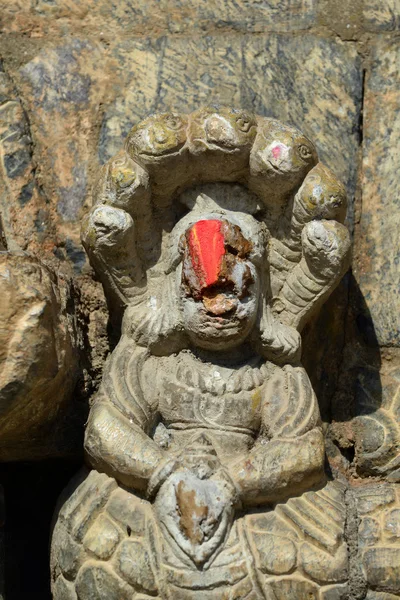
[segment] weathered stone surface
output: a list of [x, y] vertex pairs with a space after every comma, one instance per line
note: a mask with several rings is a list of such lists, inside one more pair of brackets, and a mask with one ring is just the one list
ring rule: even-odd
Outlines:
[[[358, 548], [359, 546], [359, 557], [366, 583], [376, 592], [393, 593], [397, 598], [400, 591], [400, 527], [399, 522], [400, 508], [400, 491], [399, 486], [382, 483], [374, 486], [367, 486], [353, 491], [360, 520]], [[381, 596], [367, 596], [378, 600]], [[387, 596], [382, 596], [383, 600]]]
[[363, 7], [363, 26], [367, 31], [376, 32], [385, 32], [398, 31], [400, 28], [400, 5], [398, 0], [364, 0]]
[[[352, 196], [355, 184], [355, 144], [358, 133], [350, 128], [358, 121], [360, 82], [357, 53], [337, 42], [311, 36], [297, 38], [281, 35], [240, 38], [234, 35], [187, 39], [177, 37], [120, 39], [113, 34], [105, 44], [89, 35], [65, 38], [53, 45], [33, 46], [20, 69], [9, 71], [17, 84], [29, 116], [29, 133], [23, 139], [34, 154], [24, 175], [12, 183], [17, 204], [14, 213], [25, 216], [12, 222], [21, 247], [41, 248], [72, 264], [77, 274], [85, 268], [85, 256], [79, 240], [79, 224], [83, 209], [89, 204], [93, 170], [121, 148], [122, 141], [132, 125], [151, 111], [171, 109], [187, 111], [196, 108], [199, 103], [218, 102], [237, 105], [301, 126], [317, 143], [323, 159], [347, 185]], [[53, 15], [65, 27], [74, 14], [93, 20], [97, 7], [81, 3], [69, 7], [69, 18], [64, 6], [46, 2], [29, 10], [29, 18], [41, 22]], [[265, 15], [270, 11], [285, 14], [280, 3], [259, 9]], [[118, 18], [126, 18], [132, 9], [118, 6]], [[3, 108], [7, 117], [6, 132], [14, 125], [8, 108]], [[30, 22], [23, 9], [14, 12], [22, 22]], [[307, 6], [300, 3], [297, 8], [291, 5], [290, 14]], [[105, 4], [100, 6], [99, 15], [104, 19]], [[202, 9], [213, 19], [213, 8]], [[315, 89], [315, 78], [326, 83]], [[136, 8], [133, 14], [136, 21], [142, 9]], [[257, 3], [252, 10], [253, 17], [259, 8]]]
[[398, 595], [395, 595], [388, 592], [381, 592], [370, 590], [369, 590], [366, 597], [366, 600], [398, 600]]
[[385, 522], [384, 525], [386, 533], [389, 537], [394, 539], [396, 538], [400, 538], [400, 508], [396, 508], [390, 511], [389, 511], [385, 518]]
[[363, 8], [364, 0], [353, 0], [349, 2], [346, 0], [335, 0], [335, 2], [328, 0], [317, 0], [317, 21], [318, 25], [328, 28], [329, 31], [333, 31], [343, 40], [349, 40], [354, 41], [360, 38], [363, 32]]
[[396, 82], [399, 58], [399, 49], [395, 41], [381, 39], [376, 41], [371, 58], [371, 71], [367, 70], [365, 88], [362, 184], [363, 188], [358, 211], [359, 222], [356, 226], [353, 269], [349, 289], [345, 343], [341, 372], [339, 376], [331, 414], [335, 422], [329, 427], [337, 444], [342, 448], [342, 453], [337, 455], [337, 464], [343, 461], [341, 469], [344, 474], [354, 469], [362, 476], [375, 475], [396, 482], [400, 478], [398, 396], [400, 358], [399, 343], [399, 296], [398, 292], [399, 270], [399, 225], [398, 184], [395, 174], [398, 154], [399, 96]]
[[330, 582], [346, 582], [348, 578], [348, 549], [346, 543], [342, 543], [336, 554], [334, 562], [330, 553], [316, 553], [314, 548], [310, 545], [305, 543], [302, 548], [302, 559], [305, 573], [315, 581]]
[[121, 545], [118, 551], [118, 555], [115, 557], [117, 568], [124, 579], [136, 588], [140, 590], [146, 591], [151, 593], [157, 590], [151, 566], [150, 558], [148, 553], [140, 542], [132, 540], [126, 540]]
[[367, 79], [364, 109], [363, 174], [363, 193], [361, 218], [356, 237], [354, 273], [370, 314], [364, 314], [365, 326], [371, 328], [375, 335], [376, 342], [381, 346], [400, 346], [400, 300], [398, 283], [400, 279], [400, 254], [399, 234], [400, 222], [399, 199], [399, 183], [397, 175], [400, 132], [400, 94], [397, 77], [400, 66], [400, 44], [396, 39], [392, 41], [380, 40], [374, 48], [371, 72]]
[[347, 584], [336, 584], [338, 585], [326, 586], [321, 590], [321, 600], [347, 600], [349, 597], [349, 588]]
[[[95, 598], [99, 600], [131, 600], [133, 591], [130, 587], [123, 583], [108, 565], [93, 562], [88, 564], [80, 570], [76, 583], [76, 587], [79, 600], [91, 600]], [[52, 593], [56, 593], [55, 589]]]
[[[37, 256], [45, 256], [46, 263], [58, 272], [62, 260], [62, 271], [69, 275], [80, 272], [86, 261], [79, 234], [79, 205], [88, 198], [90, 187], [88, 175], [89, 158], [96, 155], [92, 138], [96, 133], [95, 116], [98, 105], [93, 79], [85, 69], [91, 64], [87, 57], [92, 51], [98, 59], [93, 61], [97, 74], [101, 73], [98, 45], [74, 40], [59, 41], [50, 49], [45, 45], [43, 52], [34, 44], [30, 52], [23, 51], [16, 41], [14, 54], [22, 57], [22, 69], [10, 68], [2, 62], [0, 68], [0, 144], [1, 148], [0, 171], [0, 249], [14, 251], [23, 250]], [[86, 276], [81, 277], [78, 285], [74, 286], [74, 296], [79, 304], [78, 319], [87, 331], [80, 340], [80, 349], [86, 344], [85, 355], [80, 354], [82, 369], [75, 409], [52, 433], [54, 446], [59, 446], [58, 453], [62, 453], [67, 446], [73, 447], [81, 435], [87, 407], [86, 401], [91, 387], [95, 387], [109, 344], [107, 337], [107, 312], [102, 289]], [[72, 212], [78, 214], [74, 222], [63, 220]], [[89, 104], [85, 102], [85, 84], [88, 88]], [[79, 59], [85, 63], [82, 74]], [[100, 90], [103, 99], [105, 86]]]
[[374, 369], [365, 368], [359, 373], [356, 394], [356, 404], [357, 416], [354, 420], [352, 426], [355, 444], [357, 470], [362, 474], [384, 476], [387, 480], [400, 483], [400, 369], [396, 360], [383, 362], [379, 373]]
[[[43, 167], [49, 170], [54, 180], [53, 185], [59, 196], [58, 211], [61, 217], [67, 221], [76, 219], [86, 191], [87, 179], [87, 148], [88, 118], [90, 114], [90, 104], [93, 82], [90, 76], [90, 61], [85, 60], [95, 49], [91, 44], [84, 40], [73, 39], [72, 41], [56, 48], [42, 51], [37, 57], [22, 68], [20, 76], [31, 112], [34, 116], [33, 122], [36, 143], [41, 143], [40, 153], [46, 161]], [[98, 53], [92, 59], [92, 63], [101, 57]], [[45, 151], [48, 146], [50, 151]]]
[[359, 530], [359, 544], [360, 548], [367, 546], [372, 546], [376, 545], [379, 540], [380, 533], [380, 529], [379, 522], [373, 518], [365, 517], [362, 521]]
[[[210, 36], [201, 40], [174, 39], [125, 41], [110, 50], [120, 70], [120, 91], [116, 99], [106, 110], [101, 129], [99, 143], [99, 158], [102, 163], [120, 149], [122, 140], [132, 125], [151, 111], [174, 109], [186, 111], [196, 107], [201, 103], [235, 104], [301, 127], [315, 141], [322, 158], [345, 183], [349, 196], [349, 223], [353, 222], [353, 197], [356, 183], [357, 148], [359, 139], [358, 125], [362, 91], [361, 66], [356, 50], [338, 42], [310, 36], [299, 38], [272, 35], [255, 38], [216, 37]], [[343, 344], [342, 325], [347, 299], [347, 288], [343, 283], [340, 297], [335, 296], [334, 308], [327, 309], [325, 318], [319, 322], [317, 331], [325, 332], [328, 327], [336, 341], [328, 342], [324, 332], [311, 342], [314, 353], [316, 346], [324, 362], [306, 358], [308, 372], [313, 374], [324, 404], [328, 404], [338, 376], [333, 366], [341, 361], [335, 349]], [[136, 86], [138, 80], [145, 81], [145, 88]], [[316, 365], [327, 372], [315, 374]], [[325, 83], [315, 86], [316, 79]], [[325, 412], [330, 413], [329, 404]]]
[[[356, 51], [342, 43], [329, 41], [310, 36], [302, 36], [300, 44], [297, 38], [288, 39], [283, 36], [277, 36], [263, 40], [259, 38], [245, 46], [243, 74], [244, 84], [243, 99], [246, 105], [250, 102], [254, 110], [300, 127], [315, 142], [320, 158], [345, 184], [350, 200], [349, 209], [351, 214], [356, 172], [356, 151], [359, 135], [357, 128], [360, 110], [362, 84], [359, 58]], [[316, 80], [325, 82], [320, 86], [315, 85]]]
[[12, 460], [44, 454], [44, 456], [58, 453], [57, 446], [61, 442], [53, 438], [56, 417], [64, 410], [71, 399], [78, 372], [78, 360], [76, 348], [78, 342], [76, 324], [70, 285], [61, 273], [57, 276], [36, 259], [25, 254], [11, 254], [3, 251], [0, 255], [0, 285], [1, 289], [0, 324], [0, 460]]
[[145, 531], [145, 514], [138, 506], [138, 502], [136, 498], [131, 496], [126, 492], [122, 490], [115, 490], [106, 506], [106, 512], [122, 526], [124, 530], [128, 530], [132, 535], [140, 537], [144, 535]]
[[74, 586], [71, 582], [68, 582], [61, 574], [57, 580], [54, 586], [54, 594], [62, 600], [77, 600], [77, 597]]
[[[63, 506], [60, 512], [59, 522], [62, 523], [75, 539], [81, 542], [89, 529], [104, 507], [111, 493], [116, 487], [116, 482], [112, 479], [103, 474], [93, 471], [84, 479], [83, 484], [73, 489], [67, 502]], [[83, 511], [84, 519], [80, 518]]]
[[99, 558], [106, 561], [113, 553], [120, 539], [120, 535], [117, 527], [104, 515], [101, 515], [90, 528], [82, 540], [85, 547]]
[[1, 226], [6, 248], [11, 251], [24, 250], [51, 249], [48, 245], [48, 235], [51, 227], [48, 221], [48, 210], [43, 198], [40, 194], [35, 177], [34, 161], [32, 155], [32, 141], [30, 133], [28, 120], [17, 91], [10, 78], [4, 70], [3, 63], [0, 63], [0, 146], [1, 150], [0, 171], [0, 212]]
[[357, 506], [357, 510], [360, 515], [364, 515], [372, 513], [377, 510], [380, 510], [387, 505], [395, 503], [396, 495], [394, 486], [389, 485], [382, 483], [358, 489], [356, 498]]
[[[91, 153], [91, 137], [95, 128], [95, 122], [100, 97], [104, 98], [107, 94], [103, 71], [98, 66], [104, 58], [100, 47], [86, 40], [73, 38], [53, 48], [47, 48], [38, 53], [32, 60], [23, 66], [17, 76], [31, 116], [30, 124], [37, 154], [40, 158], [38, 165], [37, 174], [46, 196], [51, 199], [48, 217], [57, 228], [58, 237], [53, 240], [53, 246], [60, 246], [59, 257], [69, 258], [78, 273], [85, 262], [84, 254], [80, 246], [77, 225], [67, 226], [79, 222], [82, 207], [89, 192], [88, 172]], [[101, 90], [97, 86], [103, 84]]]
[[[176, 108], [186, 111], [217, 99], [300, 125], [316, 142], [321, 156], [346, 183], [353, 197], [358, 139], [360, 72], [356, 50], [366, 59], [366, 102], [363, 125], [366, 166], [364, 180], [367, 202], [365, 212], [360, 198], [361, 229], [356, 264], [367, 302], [365, 308], [351, 312], [346, 328], [341, 327], [348, 299], [346, 284], [333, 296], [303, 347], [303, 354], [310, 353], [305, 365], [317, 395], [324, 421], [334, 421], [331, 429], [337, 461], [331, 460], [334, 475], [353, 474], [399, 480], [399, 424], [395, 375], [399, 354], [385, 352], [381, 361], [377, 343], [398, 347], [397, 289], [398, 273], [395, 251], [398, 208], [394, 180], [396, 147], [398, 102], [396, 87], [396, 41], [388, 41], [400, 28], [400, 6], [396, 0], [300, 0], [246, 1], [161, 0], [105, 2], [101, 0], [3, 0], [0, 4], [1, 52], [7, 74], [0, 72], [0, 144], [2, 152], [0, 179], [0, 251], [7, 247], [2, 231], [8, 236], [8, 247], [56, 255], [86, 274], [79, 279], [86, 299], [82, 316], [88, 328], [87, 357], [92, 366], [91, 377], [99, 377], [107, 349], [106, 314], [99, 283], [91, 281], [78, 233], [80, 219], [88, 204], [97, 161], [103, 162], [121, 147], [121, 141], [131, 125], [152, 111]], [[381, 520], [367, 514], [362, 519], [359, 542], [369, 548], [379, 547], [381, 525], [385, 532], [384, 548], [388, 540], [394, 544], [398, 509], [392, 507]], [[347, 599], [345, 586], [326, 586], [318, 592], [326, 600]], [[57, 595], [75, 600], [74, 584], [59, 577]], [[89, 103], [76, 102], [75, 91], [82, 88], [82, 78], [89, 80]], [[368, 590], [367, 600], [393, 600], [399, 593]], [[353, 332], [351, 319], [369, 347], [365, 353], [357, 342], [350, 348]], [[342, 363], [349, 373], [339, 376], [337, 348], [344, 346], [344, 328], [347, 344]], [[369, 51], [376, 42], [376, 35], [363, 36], [363, 31], [385, 33], [386, 40], [379, 40], [371, 64]], [[160, 429], [158, 439], [168, 447], [169, 433]], [[338, 384], [347, 391], [331, 402]], [[74, 422], [62, 423], [72, 435]], [[326, 505], [326, 511], [333, 514], [339, 506]], [[134, 521], [128, 511], [121, 523]], [[386, 494], [378, 489], [374, 503]], [[144, 518], [141, 514], [139, 531], [142, 536]], [[367, 310], [371, 302], [374, 309], [372, 319]], [[309, 36], [302, 32], [316, 25]], [[46, 104], [50, 95], [55, 99], [53, 105]], [[53, 441], [61, 438], [53, 430]]]
[[131, 1], [124, 0], [115, 5], [93, 0], [74, 0], [66, 5], [62, 0], [55, 0], [50, 3], [45, 0], [37, 0], [34, 5], [23, 0], [14, 0], [10, 2], [2, 0], [3, 13], [2, 24], [5, 31], [17, 31], [23, 29], [33, 32], [37, 35], [48, 33], [52, 24], [57, 30], [67, 25], [71, 28], [82, 26], [89, 27], [101, 27], [101, 35], [106, 36], [119, 31], [128, 31], [135, 34], [185, 33], [189, 31], [219, 30], [227, 29], [243, 32], [294, 31], [310, 28], [315, 19], [316, 0], [300, 0], [293, 2], [286, 0], [275, 0], [267, 3], [250, 0], [211, 0], [205, 3], [200, 0], [140, 0], [133, 5]]
[[83, 547], [77, 543], [67, 531], [65, 527], [60, 523], [57, 527], [57, 536], [59, 540], [60, 548], [60, 555], [59, 565], [62, 576], [69, 580], [74, 580], [80, 567], [80, 563], [83, 556]]
[[378, 546], [364, 552], [363, 559], [363, 566], [366, 573], [367, 582], [376, 590], [389, 591], [397, 592], [399, 590], [400, 582], [399, 566], [400, 562], [400, 547], [390, 547]]
[[[87, 424], [85, 446], [88, 464], [94, 469], [65, 503], [58, 518], [90, 554], [82, 556], [75, 586], [80, 600], [96, 593], [99, 598], [126, 593], [122, 581], [138, 590], [188, 600], [194, 598], [269, 597], [297, 599], [301, 596], [343, 598], [349, 573], [345, 537], [345, 485], [325, 482], [323, 438], [317, 400], [302, 364], [300, 332], [341, 279], [350, 261], [350, 236], [345, 225], [346, 193], [331, 171], [320, 162], [314, 144], [296, 128], [242, 109], [209, 106], [187, 114], [169, 111], [146, 118], [129, 132], [123, 149], [102, 168], [94, 189], [94, 206], [82, 225], [82, 239], [92, 264], [103, 284], [111, 311], [123, 315], [122, 336], [108, 363]], [[56, 525], [52, 548], [52, 574], [57, 572], [61, 551]], [[92, 562], [90, 553], [100, 550], [103, 539], [107, 566]], [[110, 538], [110, 518], [120, 528], [120, 543]], [[242, 518], [253, 506], [259, 507], [256, 515]]]
[[260, 562], [260, 570], [264, 573], [269, 573], [277, 575], [282, 575], [288, 573], [293, 570], [297, 563], [297, 552], [295, 544], [289, 539], [283, 537], [272, 535], [258, 535], [254, 533], [254, 542], [258, 549]]
[[296, 577], [289, 577], [280, 579], [274, 581], [270, 584], [274, 595], [277, 600], [297, 600], [300, 598], [308, 598], [313, 599], [318, 597], [319, 593], [317, 586], [308, 580]]
[[[217, 103], [240, 106], [300, 127], [310, 138], [315, 140], [322, 160], [345, 182], [350, 197], [354, 194], [358, 137], [357, 124], [359, 119], [362, 83], [360, 62], [356, 50], [341, 43], [311, 36], [298, 38], [271, 35], [254, 38], [210, 37], [199, 39], [174, 39], [125, 41], [115, 46], [112, 53], [124, 83], [115, 101], [107, 108], [101, 129], [99, 153], [101, 161], [105, 161], [121, 148], [123, 138], [135, 122], [153, 110], [162, 111], [172, 109], [185, 112], [195, 108], [201, 103]], [[138, 80], [145, 81], [145, 89], [136, 85]], [[316, 87], [317, 80], [325, 83]]]

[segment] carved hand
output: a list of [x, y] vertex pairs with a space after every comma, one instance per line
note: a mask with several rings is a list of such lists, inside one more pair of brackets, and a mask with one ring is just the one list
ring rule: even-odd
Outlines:
[[147, 489], [147, 495], [150, 500], [155, 497], [162, 484], [177, 470], [182, 467], [182, 463], [180, 457], [180, 453], [178, 454], [170, 454], [164, 457], [162, 461], [158, 465], [154, 471], [149, 481]]
[[147, 490], [147, 494], [149, 498], [154, 498], [157, 494], [161, 486], [172, 476], [176, 473], [189, 473], [201, 482], [211, 480], [223, 485], [225, 493], [233, 505], [237, 506], [239, 499], [239, 492], [229, 472], [221, 464], [219, 460], [215, 455], [211, 454], [207, 456], [198, 452], [199, 448], [194, 440], [193, 446], [191, 443], [189, 449], [185, 448], [177, 453], [170, 453], [164, 457], [155, 470], [150, 478]]
[[270, 441], [257, 442], [247, 456], [231, 466], [230, 473], [239, 491], [241, 501], [246, 505], [253, 505], [278, 502], [290, 496], [294, 491], [298, 493], [311, 487], [323, 479], [324, 451], [324, 443], [322, 432], [317, 428], [296, 439], [274, 439]]
[[300, 360], [301, 352], [301, 337], [298, 331], [293, 327], [281, 322], [270, 313], [264, 322], [261, 331], [261, 353], [268, 359], [277, 364], [292, 362], [295, 363]]

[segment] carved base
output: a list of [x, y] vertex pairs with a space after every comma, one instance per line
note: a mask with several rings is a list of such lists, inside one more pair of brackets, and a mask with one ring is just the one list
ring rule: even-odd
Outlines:
[[359, 562], [364, 578], [371, 589], [367, 596], [368, 600], [389, 600], [400, 597], [400, 486], [393, 484], [379, 484], [363, 487], [353, 492], [357, 514], [359, 520], [358, 543]]
[[[344, 538], [346, 516], [345, 487], [338, 482], [329, 482], [324, 488], [276, 505], [272, 510], [261, 509], [235, 519], [222, 544], [203, 568], [198, 568], [188, 555], [159, 526], [151, 504], [119, 486], [108, 476], [92, 471], [80, 478], [59, 513], [53, 536], [52, 561], [53, 600], [143, 600], [150, 597], [177, 600], [261, 599], [274, 600], [336, 600], [348, 598], [351, 583], [347, 546]], [[360, 570], [368, 588], [368, 600], [387, 600], [400, 597], [400, 494], [394, 485], [382, 484], [351, 491], [359, 518], [358, 548]]]

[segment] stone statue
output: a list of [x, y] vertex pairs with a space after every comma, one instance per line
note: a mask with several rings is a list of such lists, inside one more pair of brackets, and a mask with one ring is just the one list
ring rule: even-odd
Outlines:
[[343, 223], [346, 212], [346, 190], [319, 160], [313, 143], [297, 129], [244, 111], [223, 107], [205, 107], [188, 116], [172, 113], [151, 116], [130, 130], [123, 150], [103, 167], [94, 189], [94, 206], [83, 222], [82, 238], [92, 265], [103, 284], [114, 324], [121, 327], [121, 339], [105, 365], [102, 384], [92, 405], [86, 431], [85, 450], [89, 471], [81, 472], [66, 493], [54, 527], [51, 556], [52, 589], [54, 600], [236, 599], [347, 599], [354, 586], [345, 529], [348, 507], [347, 490], [344, 482], [328, 481], [324, 469], [324, 441], [316, 396], [301, 362], [301, 330], [340, 281], [350, 262], [350, 237]]

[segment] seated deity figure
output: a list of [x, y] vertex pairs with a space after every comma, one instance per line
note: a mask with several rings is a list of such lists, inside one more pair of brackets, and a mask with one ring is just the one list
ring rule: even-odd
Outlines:
[[225, 107], [206, 107], [187, 116], [169, 113], [151, 116], [132, 129], [121, 152], [104, 166], [94, 189], [94, 206], [83, 222], [82, 239], [95, 272], [103, 283], [113, 325], [121, 328], [120, 341], [106, 362], [101, 386], [92, 404], [85, 434], [86, 469], [69, 486], [61, 503], [53, 533], [51, 556], [52, 591], [54, 600], [142, 600], [146, 598], [222, 600], [336, 600], [349, 598], [349, 564], [344, 532], [346, 515], [345, 486], [326, 477], [324, 440], [317, 399], [301, 360], [301, 332], [342, 278], [350, 262], [350, 238], [345, 226], [346, 196], [343, 186], [319, 160], [313, 143], [298, 130], [270, 119]]

